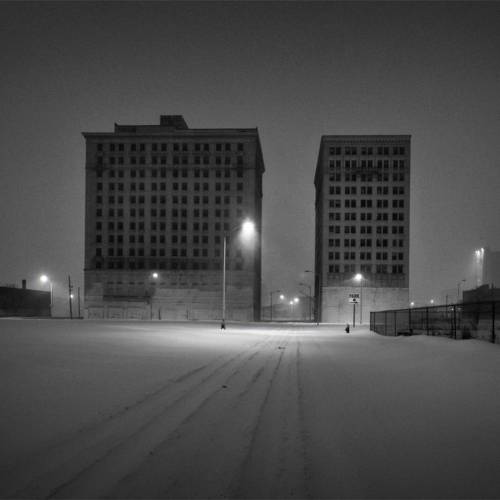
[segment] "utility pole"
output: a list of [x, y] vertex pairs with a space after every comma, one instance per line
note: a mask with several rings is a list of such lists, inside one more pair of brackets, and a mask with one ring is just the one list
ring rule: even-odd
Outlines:
[[73, 287], [71, 283], [71, 279], [69, 275], [68, 276], [68, 293], [69, 303], [70, 319], [73, 319], [72, 308], [72, 289]]

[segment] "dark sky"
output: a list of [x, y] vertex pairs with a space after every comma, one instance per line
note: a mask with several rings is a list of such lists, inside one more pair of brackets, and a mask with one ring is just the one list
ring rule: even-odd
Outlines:
[[0, 229], [0, 283], [18, 283], [25, 277], [29, 285], [38, 288], [37, 278], [43, 270], [54, 278], [56, 295], [61, 295], [69, 273], [76, 285], [83, 285], [84, 191], [84, 143], [81, 131], [112, 131], [113, 123], [157, 123], [161, 114], [182, 114], [191, 127], [259, 127], [265, 162], [263, 213], [263, 292], [278, 288], [297, 294], [297, 283], [311, 278], [301, 272], [314, 266], [314, 171], [321, 134], [412, 134], [411, 285], [411, 298], [419, 303], [442, 296], [444, 290], [455, 289], [459, 280], [467, 278], [466, 288], [473, 285], [473, 250], [480, 245], [500, 248], [500, 3], [463, 2], [371, 3], [298, 2], [72, 3], [0, 3], [0, 8], [1, 66]]

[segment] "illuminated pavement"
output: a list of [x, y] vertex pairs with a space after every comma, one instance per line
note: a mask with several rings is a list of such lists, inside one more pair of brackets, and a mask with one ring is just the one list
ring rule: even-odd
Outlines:
[[230, 325], [223, 334], [217, 324], [0, 320], [1, 398], [0, 496], [40, 498], [115, 498], [272, 497], [443, 498], [500, 497], [500, 477], [497, 473], [500, 446], [498, 385], [500, 380], [500, 347], [474, 340], [462, 341], [425, 337], [385, 338], [358, 327], [347, 336], [341, 326], [267, 325]]

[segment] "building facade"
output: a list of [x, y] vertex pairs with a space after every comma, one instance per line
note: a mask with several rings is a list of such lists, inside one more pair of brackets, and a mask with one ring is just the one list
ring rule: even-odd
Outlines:
[[369, 323], [369, 311], [408, 307], [409, 294], [410, 147], [412, 138], [408, 135], [331, 135], [322, 137], [317, 162], [315, 178], [316, 197], [315, 258], [315, 292], [317, 321], [352, 323], [354, 313], [356, 323]]
[[[181, 115], [163, 115], [157, 125], [115, 125], [113, 133], [82, 133], [86, 141], [85, 286], [85, 318], [173, 319], [221, 319], [223, 242], [226, 236], [226, 318], [230, 320], [258, 320], [260, 315], [261, 273], [261, 218], [263, 158], [257, 129], [190, 129]], [[239, 229], [246, 218], [253, 221], [256, 233], [250, 241], [241, 241]]]

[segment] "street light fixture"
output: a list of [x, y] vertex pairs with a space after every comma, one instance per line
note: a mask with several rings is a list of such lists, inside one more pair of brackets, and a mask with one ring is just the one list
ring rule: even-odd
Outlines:
[[226, 309], [226, 257], [227, 239], [234, 231], [241, 230], [241, 237], [244, 242], [249, 243], [255, 234], [255, 223], [247, 218], [243, 223], [239, 224], [228, 231], [225, 231], [223, 237], [223, 245], [222, 288], [222, 312], [221, 329], [225, 329]]
[[52, 282], [47, 275], [44, 274], [40, 276], [40, 282], [44, 284], [48, 283], [50, 288], [50, 316], [52, 316], [53, 298], [53, 284]]

